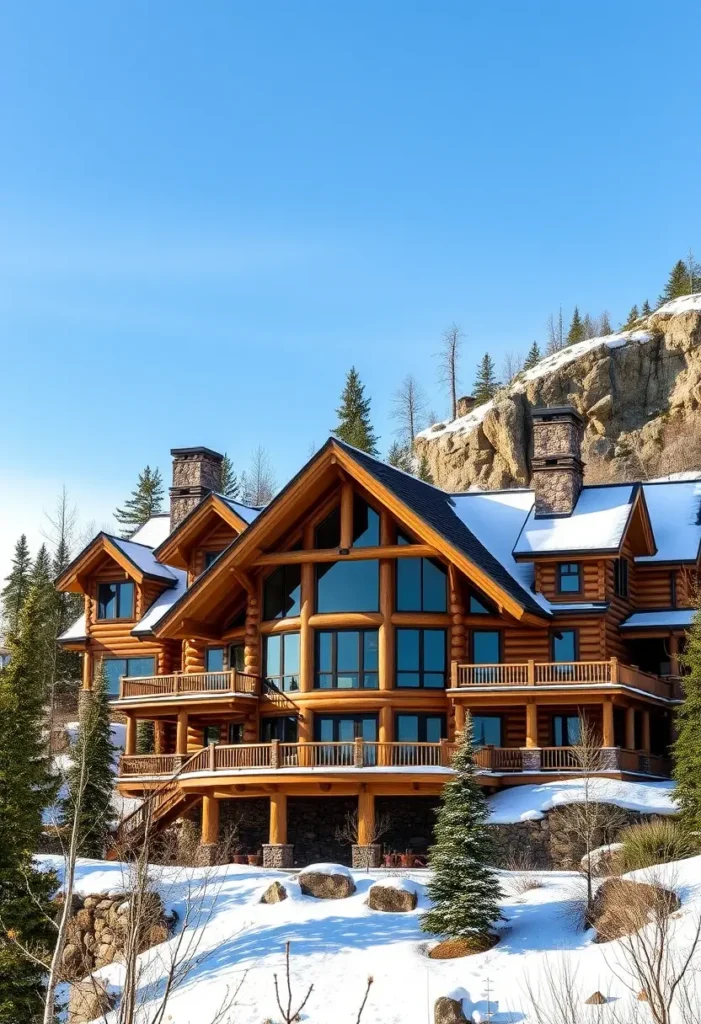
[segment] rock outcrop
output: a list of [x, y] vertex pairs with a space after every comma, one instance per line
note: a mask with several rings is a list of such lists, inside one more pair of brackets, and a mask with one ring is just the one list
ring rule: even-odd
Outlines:
[[[474, 485], [489, 489], [529, 485], [532, 436], [530, 411], [533, 407], [572, 404], [582, 414], [586, 425], [583, 450], [585, 463], [608, 479], [620, 479], [644, 476], [649, 468], [655, 473], [666, 431], [693, 431], [701, 412], [701, 293], [668, 303], [639, 323], [639, 329], [581, 342], [543, 359], [531, 370], [521, 373], [509, 386], [499, 391], [492, 401], [469, 411], [454, 422], [437, 424], [417, 436], [417, 455], [426, 454], [435, 482], [446, 490], [463, 491]], [[697, 468], [701, 466], [679, 465], [662, 471]]]

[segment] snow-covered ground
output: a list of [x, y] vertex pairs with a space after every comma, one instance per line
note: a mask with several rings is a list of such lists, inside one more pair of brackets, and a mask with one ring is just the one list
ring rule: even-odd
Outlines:
[[[620, 968], [621, 954], [618, 942], [595, 945], [592, 932], [581, 931], [572, 903], [582, 877], [568, 872], [499, 873], [505, 891], [500, 943], [486, 953], [451, 961], [429, 960], [424, 952], [429, 938], [420, 929], [420, 912], [426, 908], [426, 871], [402, 872], [420, 894], [417, 911], [396, 915], [370, 910], [366, 904], [368, 888], [383, 872], [353, 872], [358, 891], [344, 900], [318, 900], [303, 896], [290, 874], [233, 865], [214, 869], [208, 897], [214, 905], [199, 951], [208, 953], [170, 1000], [166, 1019], [173, 1024], [209, 1024], [227, 994], [244, 978], [229, 1024], [258, 1024], [280, 1021], [274, 994], [274, 973], [284, 971], [284, 943], [291, 941], [293, 985], [297, 995], [315, 985], [301, 1019], [310, 1024], [354, 1024], [369, 975], [374, 979], [362, 1024], [433, 1024], [433, 1003], [440, 995], [459, 995], [469, 1019], [474, 1011], [485, 1014], [488, 988], [496, 1024], [533, 1020], [528, 986], [544, 1000], [547, 972], [568, 969], [574, 976], [584, 1022], [599, 1009], [586, 1007], [582, 1001], [598, 988], [624, 1018], [626, 1000], [633, 1006], [639, 985], [627, 988]], [[701, 856], [659, 870], [681, 897], [682, 909], [673, 922], [674, 940], [681, 950], [688, 941], [701, 908]], [[77, 888], [82, 893], [108, 892], [124, 885], [121, 864], [82, 860], [78, 867]], [[206, 874], [202, 869], [160, 868], [159, 886], [168, 905], [182, 916], [189, 885]], [[260, 904], [261, 893], [276, 878], [286, 886], [290, 898], [276, 905]], [[164, 947], [156, 947], [142, 957], [158, 971], [166, 958]], [[98, 972], [118, 988], [122, 969], [115, 964]], [[43, 856], [43, 864], [60, 869], [60, 859]], [[526, 874], [538, 886], [522, 891]], [[606, 1021], [607, 1007], [596, 1021]], [[644, 871], [630, 877], [649, 878]]]
[[580, 777], [534, 785], [514, 786], [500, 791], [489, 798], [491, 824], [505, 824], [541, 819], [546, 812], [556, 807], [589, 799], [648, 814], [668, 815], [678, 813], [679, 809], [674, 801], [675, 781], [649, 782], [636, 782], [605, 778], [591, 778], [586, 781]]

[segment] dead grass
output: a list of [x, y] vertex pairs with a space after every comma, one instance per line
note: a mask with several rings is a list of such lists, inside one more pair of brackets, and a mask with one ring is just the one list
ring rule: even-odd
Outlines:
[[453, 959], [485, 952], [494, 947], [500, 939], [496, 934], [487, 934], [468, 937], [446, 939], [439, 943], [428, 952], [429, 959]]

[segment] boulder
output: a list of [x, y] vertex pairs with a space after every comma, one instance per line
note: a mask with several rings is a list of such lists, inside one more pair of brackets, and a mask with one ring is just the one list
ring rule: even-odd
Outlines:
[[271, 883], [262, 895], [260, 902], [266, 904], [276, 904], [286, 899], [288, 894], [286, 888], [277, 880]]
[[443, 996], [436, 1000], [434, 1007], [434, 1024], [466, 1024], [467, 1020], [462, 1009], [462, 1002], [449, 997]]
[[301, 872], [298, 878], [302, 893], [320, 899], [341, 899], [349, 897], [354, 893], [356, 888], [352, 876], [345, 866], [330, 864], [313, 865]]
[[594, 928], [597, 933], [595, 941], [601, 943], [633, 934], [645, 925], [653, 917], [666, 917], [677, 911], [681, 904], [677, 894], [656, 884], [642, 883], [620, 878], [609, 878], [604, 881], [598, 889], [587, 916], [587, 925]]
[[108, 991], [104, 980], [91, 976], [72, 985], [70, 991], [67, 1024], [82, 1024], [101, 1018], [113, 1008], [115, 1001]]
[[417, 895], [416, 891], [407, 887], [401, 887], [379, 882], [372, 885], [369, 890], [367, 904], [369, 908], [378, 911], [393, 913], [404, 913], [414, 910], [417, 904]]
[[63, 966], [69, 974], [73, 974], [81, 969], [84, 962], [84, 953], [78, 944], [70, 943], [64, 947], [62, 958]]

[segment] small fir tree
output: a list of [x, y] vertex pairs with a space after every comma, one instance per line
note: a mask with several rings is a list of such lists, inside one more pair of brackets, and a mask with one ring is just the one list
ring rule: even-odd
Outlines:
[[240, 485], [231, 460], [229, 456], [225, 452], [221, 466], [221, 474], [220, 493], [227, 497], [234, 500], [239, 497], [240, 489]]
[[354, 366], [350, 368], [341, 397], [341, 404], [337, 411], [339, 422], [332, 432], [340, 439], [357, 448], [374, 456], [378, 454], [377, 443], [378, 439], [373, 430], [370, 420], [370, 399], [365, 397], [365, 389]]
[[431, 471], [428, 457], [425, 451], [424, 451], [418, 461], [418, 465], [416, 473], [417, 477], [421, 480], [428, 483], [433, 484], [434, 480]]
[[640, 318], [640, 314], [637, 305], [634, 305], [631, 309], [628, 316], [627, 320], [623, 326], [622, 330], [628, 330], [632, 329]]
[[500, 917], [499, 900], [502, 895], [496, 873], [489, 865], [493, 862], [494, 848], [487, 824], [488, 809], [483, 790], [477, 781], [473, 754], [471, 725], [468, 718], [462, 741], [453, 759], [454, 776], [444, 785], [435, 830], [435, 841], [429, 852], [429, 863], [433, 873], [427, 889], [433, 907], [421, 917], [423, 929], [434, 934], [454, 938], [469, 938], [485, 935]]
[[604, 311], [601, 315], [599, 322], [599, 326], [598, 330], [601, 337], [609, 335], [614, 332], [613, 331], [608, 312]]
[[494, 363], [489, 353], [486, 352], [479, 364], [473, 391], [473, 395], [479, 405], [486, 402], [492, 398], [499, 386], [496, 377]]
[[648, 300], [646, 299], [643, 303], [641, 310], [641, 315], [648, 318], [652, 311]]
[[696, 614], [687, 636], [684, 652], [680, 659], [686, 671], [681, 680], [684, 697], [676, 712], [677, 728], [677, 738], [673, 748], [674, 760], [674, 777], [677, 783], [676, 798], [681, 807], [683, 828], [688, 833], [701, 838], [701, 744], [698, 739], [701, 734], [701, 609]]
[[111, 741], [110, 712], [107, 681], [102, 662], [96, 674], [91, 699], [81, 720], [76, 743], [76, 751], [67, 774], [67, 793], [61, 802], [60, 817], [63, 824], [70, 825], [74, 818], [78, 789], [81, 785], [81, 765], [84, 765], [83, 789], [77, 823], [78, 833], [78, 849], [81, 856], [99, 858], [103, 856], [108, 839], [115, 823], [112, 799], [114, 781], [113, 760], [115, 749]]
[[6, 628], [11, 632], [17, 632], [20, 615], [30, 587], [32, 563], [26, 537], [23, 533], [16, 543], [10, 573], [6, 578], [6, 584], [2, 592], [2, 602]]
[[658, 305], [691, 293], [701, 289], [701, 265], [694, 258], [690, 251], [687, 261], [679, 259], [673, 266], [664, 289], [658, 300]]
[[524, 370], [528, 370], [534, 367], [542, 358], [540, 348], [536, 340], [534, 340], [528, 351], [524, 364]]
[[387, 458], [388, 464], [407, 472], [413, 472], [411, 448], [396, 441], [390, 446]]
[[132, 496], [126, 500], [124, 507], [116, 510], [115, 518], [122, 529], [122, 536], [127, 538], [133, 535], [139, 527], [145, 524], [148, 520], [162, 511], [164, 492], [162, 479], [158, 468], [152, 471], [149, 465], [139, 475], [137, 486], [132, 492]]
[[567, 338], [567, 345], [575, 344], [585, 339], [586, 335], [585, 331], [585, 327], [581, 317], [577, 305], [575, 307]]

